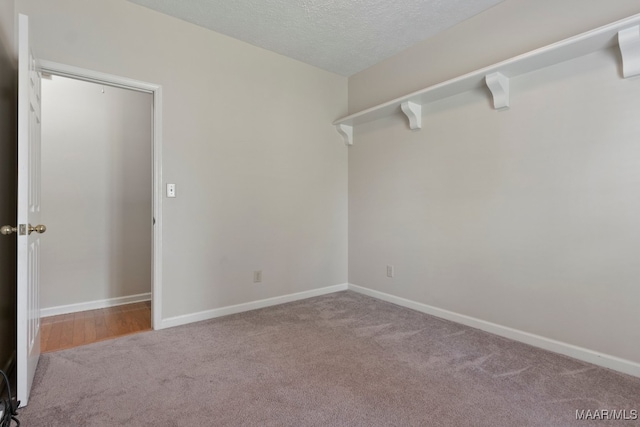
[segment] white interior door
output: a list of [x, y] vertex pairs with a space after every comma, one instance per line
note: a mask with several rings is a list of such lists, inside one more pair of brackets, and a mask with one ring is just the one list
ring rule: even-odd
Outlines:
[[40, 92], [41, 82], [36, 60], [32, 53], [29, 37], [28, 16], [19, 15], [18, 28], [19, 32], [18, 97], [18, 198], [17, 217], [18, 221], [17, 251], [18, 257], [17, 272], [17, 397], [23, 406], [27, 404], [33, 379], [40, 355], [40, 316], [39, 293], [40, 235], [46, 228], [40, 224], [41, 148]]

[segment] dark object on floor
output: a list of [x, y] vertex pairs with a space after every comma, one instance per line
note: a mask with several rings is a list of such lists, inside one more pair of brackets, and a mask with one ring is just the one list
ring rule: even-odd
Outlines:
[[15, 422], [15, 426], [20, 426], [20, 421], [16, 418], [17, 414], [17, 407], [19, 406], [19, 402], [14, 402], [11, 395], [11, 388], [10, 383], [4, 371], [0, 370], [3, 379], [6, 385], [6, 390], [7, 398], [0, 398], [0, 427], [11, 427], [12, 421]]

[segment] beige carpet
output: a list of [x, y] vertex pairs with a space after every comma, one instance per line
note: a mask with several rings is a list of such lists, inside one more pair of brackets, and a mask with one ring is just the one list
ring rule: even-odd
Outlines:
[[351, 292], [339, 293], [166, 330], [144, 333], [41, 356], [29, 406], [20, 411], [22, 426], [447, 426], [640, 426], [640, 421], [576, 421], [576, 410], [640, 410], [640, 379], [607, 370]]

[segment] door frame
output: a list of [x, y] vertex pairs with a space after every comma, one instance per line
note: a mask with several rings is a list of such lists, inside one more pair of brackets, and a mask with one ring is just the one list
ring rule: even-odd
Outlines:
[[153, 95], [152, 150], [152, 215], [156, 222], [152, 226], [152, 252], [151, 325], [154, 330], [162, 329], [162, 199], [163, 195], [162, 184], [162, 86], [160, 85], [119, 76], [40, 59], [39, 63], [41, 72], [109, 86], [128, 89]]

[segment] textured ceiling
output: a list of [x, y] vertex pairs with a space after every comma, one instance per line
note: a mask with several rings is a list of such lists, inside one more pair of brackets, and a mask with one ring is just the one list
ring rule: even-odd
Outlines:
[[412, 45], [477, 14], [499, 3], [504, 0], [259, 0], [128, 0], [132, 2], [301, 61], [344, 76], [349, 76], [373, 65], [407, 48]]

